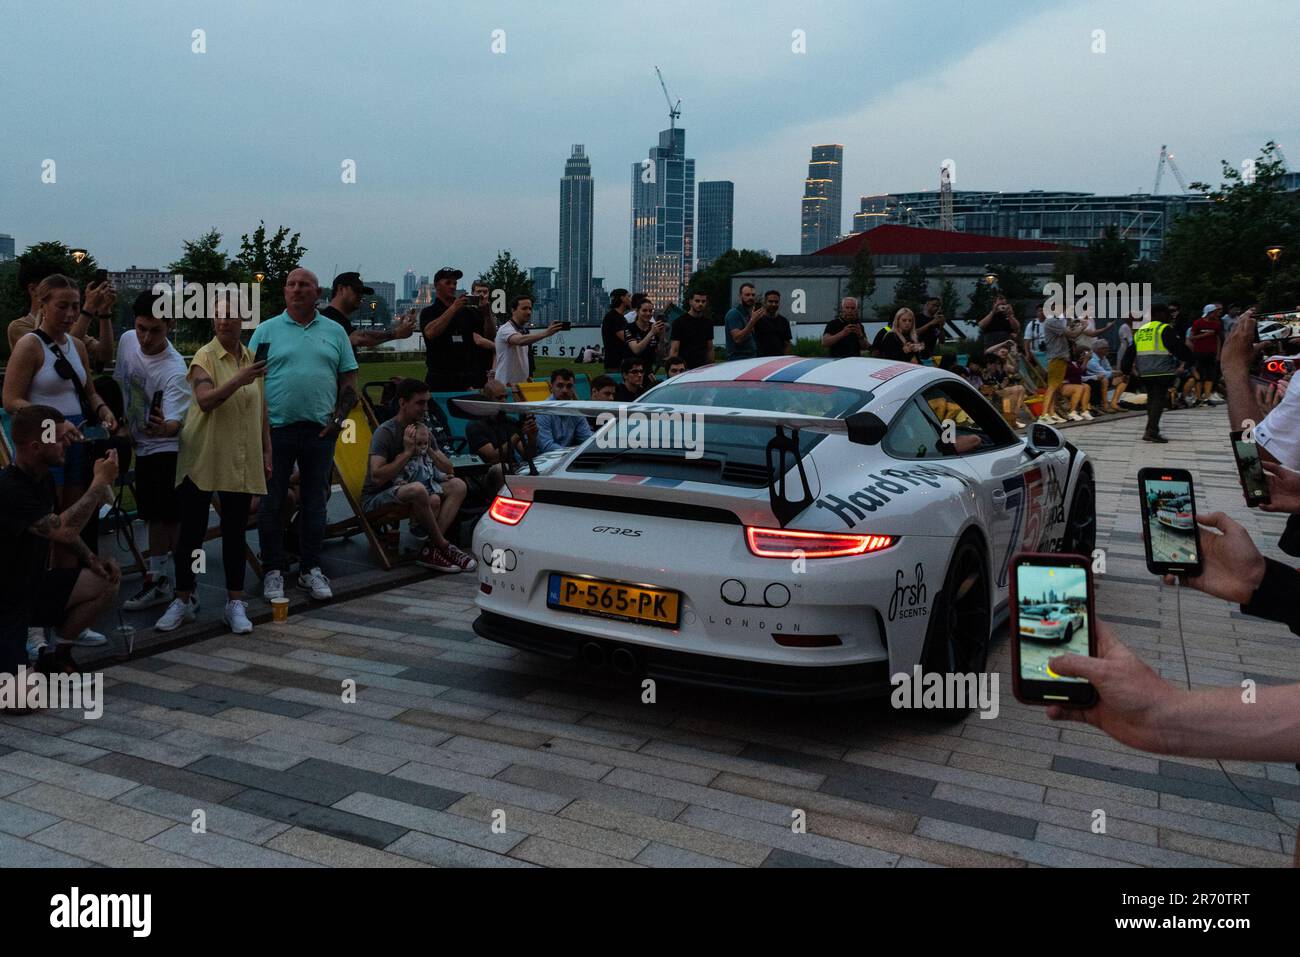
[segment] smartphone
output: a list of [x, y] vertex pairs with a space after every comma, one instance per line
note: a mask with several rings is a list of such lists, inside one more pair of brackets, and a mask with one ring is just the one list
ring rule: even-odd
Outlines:
[[150, 416], [161, 413], [164, 394], [162, 390], [157, 390], [153, 395], [150, 407]]
[[1230, 434], [1239, 476], [1247, 506], [1253, 508], [1270, 502], [1268, 487], [1257, 443], [1252, 441], [1243, 441], [1241, 431], [1235, 431]]
[[1195, 506], [1195, 498], [1191, 473], [1184, 469], [1144, 468], [1139, 471], [1138, 483], [1142, 512], [1143, 536], [1148, 570], [1155, 575], [1176, 574], [1194, 576], [1199, 575], [1202, 569]]
[[571, 330], [572, 326], [572, 321], [561, 321], [561, 331], [567, 331]]
[[1021, 553], [1013, 560], [1011, 570], [1011, 600], [1013, 691], [1016, 700], [1026, 704], [1065, 704], [1080, 707], [1089, 707], [1097, 701], [1096, 688], [1084, 679], [1057, 675], [1048, 665], [1052, 658], [1063, 654], [1096, 655], [1096, 636], [1092, 625], [1095, 615], [1090, 558], [1079, 555]]
[[94, 274], [93, 284], [102, 284], [108, 280], [108, 270], [100, 268]]
[[269, 357], [269, 342], [263, 340], [258, 346], [255, 355], [255, 362], [263, 363], [268, 361]]

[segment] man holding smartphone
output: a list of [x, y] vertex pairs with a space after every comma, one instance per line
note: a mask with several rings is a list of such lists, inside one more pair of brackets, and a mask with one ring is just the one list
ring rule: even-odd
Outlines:
[[821, 341], [831, 358], [859, 357], [868, 344], [859, 315], [859, 303], [855, 297], [845, 297], [841, 303], [838, 316], [826, 324]]
[[531, 333], [527, 331], [531, 322], [533, 306], [532, 297], [517, 295], [511, 305], [511, 317], [497, 332], [496, 347], [496, 359], [492, 377], [507, 387], [529, 380], [529, 351], [532, 344], [561, 332], [563, 324], [559, 321], [553, 321], [545, 330]]
[[414, 309], [397, 319], [391, 329], [355, 329], [349, 317], [360, 307], [363, 295], [374, 295], [374, 289], [364, 284], [358, 272], [345, 272], [334, 278], [331, 290], [331, 302], [319, 313], [339, 323], [348, 335], [355, 357], [357, 348], [372, 348], [384, 342], [405, 339], [411, 336], [414, 329], [415, 318]]
[[434, 276], [435, 301], [420, 312], [419, 323], [425, 344], [426, 382], [434, 392], [460, 391], [465, 388], [473, 368], [474, 337], [479, 317], [471, 310], [469, 297], [456, 295], [458, 282], [464, 273], [451, 267], [442, 267]]

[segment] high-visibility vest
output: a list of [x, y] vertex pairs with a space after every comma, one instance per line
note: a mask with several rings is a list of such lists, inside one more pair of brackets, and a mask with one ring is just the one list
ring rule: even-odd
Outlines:
[[1169, 325], [1152, 319], [1134, 332], [1134, 348], [1136, 352], [1136, 367], [1140, 376], [1158, 376], [1175, 374], [1179, 361], [1168, 351], [1163, 342], [1163, 332]]

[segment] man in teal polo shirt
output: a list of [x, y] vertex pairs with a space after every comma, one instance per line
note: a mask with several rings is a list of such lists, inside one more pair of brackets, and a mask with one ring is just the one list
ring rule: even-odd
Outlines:
[[755, 307], [756, 292], [753, 284], [745, 283], [739, 289], [740, 302], [729, 310], [724, 318], [725, 334], [726, 358], [730, 360], [756, 357], [758, 353], [757, 342], [754, 331], [764, 311]]
[[290, 273], [285, 282], [286, 311], [259, 324], [248, 345], [255, 352], [264, 342], [269, 348], [267, 373], [264, 386], [271, 432], [272, 472], [259, 511], [259, 538], [265, 575], [263, 591], [267, 601], [284, 596], [283, 528], [282, 515], [291, 476], [296, 465], [300, 478], [301, 517], [300, 528], [301, 556], [298, 584], [319, 601], [333, 597], [329, 582], [319, 566], [326, 519], [326, 502], [331, 480], [335, 438], [356, 401], [356, 362], [346, 330], [339, 324], [317, 312], [315, 305], [320, 293], [316, 275], [300, 267]]

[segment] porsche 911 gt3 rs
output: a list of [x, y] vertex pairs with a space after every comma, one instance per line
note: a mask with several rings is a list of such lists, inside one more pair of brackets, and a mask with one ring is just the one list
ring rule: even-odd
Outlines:
[[1084, 614], [1075, 610], [1066, 604], [1057, 603], [1053, 604], [1022, 606], [1019, 612], [1019, 630], [1021, 634], [1036, 640], [1068, 643], [1084, 625]]
[[610, 440], [614, 422], [540, 469], [513, 474], [474, 533], [480, 585], [475, 631], [492, 640], [563, 659], [579, 658], [624, 673], [796, 695], [859, 697], [888, 693], [890, 676], [921, 664], [927, 671], [968, 673], [984, 669], [993, 627], [1007, 612], [1008, 563], [1017, 551], [1093, 552], [1095, 532], [1093, 469], [1084, 456], [1049, 426], [1037, 425], [1022, 439], [966, 380], [937, 368], [863, 358], [835, 359], [787, 357], [737, 361], [696, 369], [658, 385], [630, 406], [597, 402], [493, 403], [453, 399], [462, 415], [639, 413], [699, 417], [703, 447], [692, 452]]

